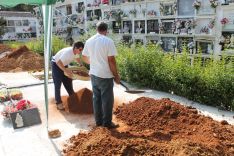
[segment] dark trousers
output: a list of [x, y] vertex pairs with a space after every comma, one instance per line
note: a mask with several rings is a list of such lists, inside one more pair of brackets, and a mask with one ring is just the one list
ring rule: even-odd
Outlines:
[[69, 95], [69, 96], [73, 94], [74, 92], [73, 88], [72, 79], [71, 79], [64, 75], [64, 72], [59, 68], [55, 62], [51, 61], [52, 72], [52, 76], [54, 84], [55, 90], [55, 96], [56, 104], [62, 103], [60, 90], [61, 88], [61, 86], [62, 82], [64, 86]]
[[107, 126], [111, 124], [112, 120], [112, 114], [114, 99], [113, 87], [114, 83], [113, 82], [113, 78], [100, 78], [96, 76], [92, 75], [91, 74], [91, 79], [93, 94], [93, 106], [96, 125], [100, 125]]

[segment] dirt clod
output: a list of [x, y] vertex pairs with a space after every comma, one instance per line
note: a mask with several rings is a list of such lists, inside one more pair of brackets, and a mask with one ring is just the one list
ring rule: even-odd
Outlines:
[[223, 125], [228, 125], [228, 122], [226, 120], [222, 120], [221, 123]]
[[59, 129], [55, 129], [55, 130], [48, 131], [48, 134], [50, 138], [56, 138], [61, 136], [61, 133]]

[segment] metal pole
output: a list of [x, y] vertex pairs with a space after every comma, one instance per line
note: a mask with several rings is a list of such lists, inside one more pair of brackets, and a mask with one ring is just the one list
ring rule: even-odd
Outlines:
[[43, 4], [42, 7], [43, 16], [44, 32], [44, 86], [45, 100], [46, 114], [47, 123], [46, 125], [48, 131], [48, 85], [49, 69], [49, 65], [51, 53], [51, 48], [52, 28], [53, 15], [52, 12], [52, 5], [47, 5]]

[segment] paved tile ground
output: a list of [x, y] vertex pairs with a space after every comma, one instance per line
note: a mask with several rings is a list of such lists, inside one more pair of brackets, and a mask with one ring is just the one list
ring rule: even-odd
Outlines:
[[[93, 115], [83, 115], [71, 114], [66, 112], [62, 112], [58, 111], [52, 101], [53, 101], [54, 91], [53, 84], [49, 84], [48, 90], [49, 92], [49, 98], [50, 102], [49, 107], [49, 120], [48, 124], [50, 129], [57, 129], [58, 127], [62, 134], [61, 138], [53, 139], [48, 138], [46, 124], [47, 126], [44, 102], [44, 86], [42, 85], [30, 87], [21, 88], [25, 99], [27, 99], [37, 105], [40, 111], [40, 115], [42, 120], [42, 124], [15, 130], [13, 128], [10, 120], [4, 120], [2, 116], [0, 116], [0, 156], [16, 156], [20, 155], [27, 156], [54, 156], [61, 155], [60, 152], [64, 143], [68, 139], [73, 135], [77, 134], [81, 131], [86, 131], [90, 129], [94, 124]], [[199, 109], [203, 114], [208, 115], [217, 120], [227, 120], [229, 123], [234, 124], [233, 115], [234, 117], [234, 112], [219, 111], [215, 108], [203, 105], [190, 101], [185, 98], [181, 97], [175, 95], [157, 91], [148, 92], [143, 94], [138, 95], [125, 93], [123, 87], [115, 85], [115, 106], [124, 102], [132, 101], [133, 100], [140, 96], [146, 96], [154, 98], [170, 98], [170, 99], [181, 103], [185, 105], [191, 105]], [[0, 82], [13, 86], [13, 85], [17, 85], [17, 86], [30, 83], [40, 82], [30, 75], [31, 74], [23, 73], [16, 73], [15, 76], [11, 73], [0, 73]], [[77, 91], [85, 87], [91, 89], [90, 81], [81, 81], [77, 80], [73, 82], [74, 86], [74, 90]], [[62, 86], [62, 95], [67, 95], [65, 90]], [[0, 110], [4, 107], [0, 104]]]

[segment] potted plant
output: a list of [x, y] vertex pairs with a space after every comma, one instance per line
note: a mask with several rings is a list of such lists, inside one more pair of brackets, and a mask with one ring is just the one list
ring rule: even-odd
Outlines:
[[195, 0], [193, 4], [193, 7], [197, 10], [199, 10], [201, 5], [201, 1], [197, 0]]
[[220, 3], [216, 0], [210, 0], [210, 6], [215, 9], [219, 4]]
[[208, 27], [211, 29], [213, 29], [215, 24], [215, 19], [213, 19], [209, 22]]

